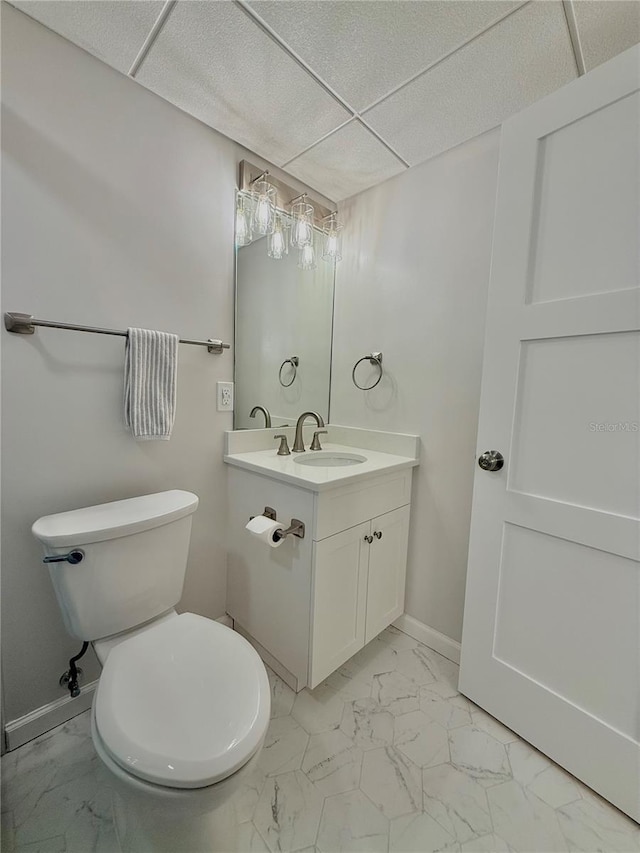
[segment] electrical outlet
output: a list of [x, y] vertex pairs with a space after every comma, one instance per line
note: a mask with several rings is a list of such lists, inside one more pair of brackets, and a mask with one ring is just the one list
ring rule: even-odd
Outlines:
[[229, 382], [217, 381], [217, 411], [233, 411], [234, 403], [234, 382]]

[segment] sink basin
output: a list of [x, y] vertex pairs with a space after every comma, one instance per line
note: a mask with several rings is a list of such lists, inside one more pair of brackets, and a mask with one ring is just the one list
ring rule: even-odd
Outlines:
[[366, 461], [366, 457], [358, 454], [352, 453], [333, 451], [312, 451], [296, 457], [293, 461], [298, 464], [313, 467], [339, 467], [356, 465]]

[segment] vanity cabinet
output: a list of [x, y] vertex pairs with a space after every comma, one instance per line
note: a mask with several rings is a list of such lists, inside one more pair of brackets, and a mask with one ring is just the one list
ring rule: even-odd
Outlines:
[[[229, 541], [227, 609], [236, 626], [258, 649], [265, 661], [296, 691], [319, 684], [403, 613], [412, 474], [412, 467], [316, 490], [289, 484], [252, 471], [229, 466]], [[251, 516], [261, 513], [266, 505], [275, 508], [278, 520], [288, 525], [293, 517], [305, 523], [305, 539], [290, 536], [276, 550], [252, 536], [244, 529]]]
[[328, 676], [403, 613], [410, 506], [406, 505], [314, 543], [309, 684], [312, 689]]

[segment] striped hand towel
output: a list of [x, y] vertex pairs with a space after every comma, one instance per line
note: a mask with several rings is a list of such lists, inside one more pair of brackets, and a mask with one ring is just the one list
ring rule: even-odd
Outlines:
[[169, 440], [175, 419], [177, 375], [177, 351], [179, 339], [177, 335], [157, 331], [135, 328], [128, 328], [125, 358], [125, 377], [124, 410], [125, 422], [137, 440]]

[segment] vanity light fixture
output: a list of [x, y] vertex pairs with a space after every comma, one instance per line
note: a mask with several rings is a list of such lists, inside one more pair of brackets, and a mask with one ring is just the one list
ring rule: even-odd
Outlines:
[[253, 230], [256, 234], [265, 235], [270, 234], [273, 229], [276, 207], [276, 188], [267, 180], [268, 172], [265, 172], [258, 180], [254, 181], [252, 192], [254, 197]]
[[238, 247], [247, 245], [251, 243], [253, 238], [251, 222], [251, 212], [248, 200], [241, 192], [237, 193], [236, 205], [235, 228], [235, 242]]
[[314, 209], [312, 205], [306, 201], [306, 193], [292, 200], [291, 207], [292, 228], [291, 237], [291, 242], [293, 246], [301, 249], [307, 245], [312, 244], [313, 240], [313, 227]]
[[265, 169], [243, 160], [239, 165], [239, 174], [235, 223], [236, 247], [245, 246], [266, 235], [267, 255], [278, 261], [288, 254], [290, 248], [298, 249], [298, 266], [305, 270], [316, 269], [317, 253], [328, 263], [334, 264], [342, 258], [342, 223], [338, 221], [337, 214], [316, 199], [310, 202], [308, 193], [296, 194], [297, 190], [280, 178], [273, 176]]
[[274, 224], [272, 232], [267, 237], [267, 253], [269, 257], [278, 260], [283, 258], [288, 252], [288, 227], [283, 214], [277, 211], [274, 218]]
[[342, 260], [342, 237], [343, 225], [337, 220], [337, 212], [333, 212], [328, 216], [323, 219], [323, 245], [322, 258], [327, 261], [332, 261], [336, 262]]

